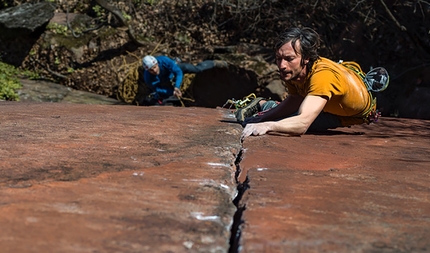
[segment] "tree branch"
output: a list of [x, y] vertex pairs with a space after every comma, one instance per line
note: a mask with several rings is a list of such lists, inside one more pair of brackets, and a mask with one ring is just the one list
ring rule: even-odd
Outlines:
[[384, 1], [385, 0], [380, 0], [381, 3], [384, 7], [386, 11], [396, 24], [402, 31], [407, 31], [406, 27], [402, 26], [397, 20], [387, 6]]
[[127, 32], [130, 39], [139, 46], [143, 46], [147, 45], [147, 43], [139, 40], [140, 39], [137, 39], [134, 33], [134, 31], [132, 27], [127, 21], [122, 14], [120, 10], [115, 7], [111, 5], [105, 0], [95, 0], [99, 5], [105, 9], [113, 14], [120, 22], [122, 26], [124, 26], [128, 27], [128, 28]]

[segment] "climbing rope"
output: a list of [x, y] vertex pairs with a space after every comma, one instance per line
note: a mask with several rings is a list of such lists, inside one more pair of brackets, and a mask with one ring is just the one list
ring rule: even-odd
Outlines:
[[127, 72], [123, 82], [121, 84], [118, 89], [117, 95], [117, 99], [131, 104], [134, 101], [138, 91], [138, 90], [139, 68], [141, 64], [140, 61], [137, 61], [128, 66], [130, 67]]

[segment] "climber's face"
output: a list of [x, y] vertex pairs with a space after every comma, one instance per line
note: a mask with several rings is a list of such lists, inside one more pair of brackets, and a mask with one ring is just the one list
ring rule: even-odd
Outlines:
[[160, 73], [159, 65], [157, 64], [154, 65], [154, 66], [149, 69], [148, 68], [148, 72], [152, 74], [153, 75], [159, 75]]
[[276, 53], [276, 62], [280, 72], [281, 79], [285, 81], [290, 81], [290, 80], [303, 82], [306, 77], [307, 70], [306, 69], [306, 65], [309, 61], [309, 59], [302, 59], [302, 55], [300, 53], [300, 44], [298, 40], [293, 48], [292, 42], [288, 42], [278, 49]]

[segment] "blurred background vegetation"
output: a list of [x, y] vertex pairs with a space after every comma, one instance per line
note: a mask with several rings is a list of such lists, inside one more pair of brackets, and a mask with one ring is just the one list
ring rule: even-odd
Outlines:
[[[96, 61], [103, 61], [104, 66], [114, 58], [135, 56], [136, 60], [145, 53], [151, 53], [155, 49], [172, 57], [180, 57], [183, 61], [194, 62], [210, 57], [219, 49], [242, 44], [257, 45], [270, 51], [279, 33], [288, 26], [311, 27], [321, 35], [322, 42], [319, 55], [336, 60], [358, 61], [366, 72], [372, 67], [383, 66], [389, 71], [391, 78], [390, 88], [384, 92], [388, 100], [396, 100], [400, 94], [405, 94], [414, 90], [417, 86], [430, 88], [430, 83], [423, 74], [423, 68], [430, 65], [430, 2], [421, 0], [249, 0], [127, 0], [123, 1], [111, 0], [50, 0], [56, 7], [56, 13], [84, 14], [92, 19], [91, 27], [100, 26], [99, 29], [83, 33], [87, 27], [75, 29], [75, 34], [102, 48], [95, 54], [84, 56], [88, 58], [84, 65], [69, 61], [72, 57], [70, 53], [63, 53], [65, 46], [50, 49], [42, 48], [35, 48], [31, 57], [19, 67], [57, 80], [68, 86], [105, 95], [112, 96], [118, 84], [112, 81], [112, 76], [103, 80], [102, 65], [98, 65]], [[137, 44], [119, 33], [124, 27], [124, 23], [133, 30], [136, 39], [147, 44]], [[26, 0], [2, 0], [0, 4], [0, 8], [15, 6], [27, 2], [43, 2]], [[76, 41], [71, 31], [62, 29], [62, 33], [66, 34], [71, 41]], [[273, 54], [264, 54], [266, 62], [273, 63]], [[112, 12], [101, 6], [107, 4], [117, 12]], [[59, 76], [68, 76], [67, 80], [58, 79]], [[110, 41], [102, 46], [104, 38]]]

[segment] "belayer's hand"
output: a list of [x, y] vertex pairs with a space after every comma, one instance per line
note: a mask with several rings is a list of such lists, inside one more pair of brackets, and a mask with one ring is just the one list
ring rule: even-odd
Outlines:
[[156, 100], [160, 99], [159, 98], [159, 94], [157, 92], [153, 92], [149, 94], [148, 97], [148, 98]]
[[173, 95], [177, 97], [182, 97], [182, 93], [179, 88], [176, 88], [175, 86], [174, 90]]

